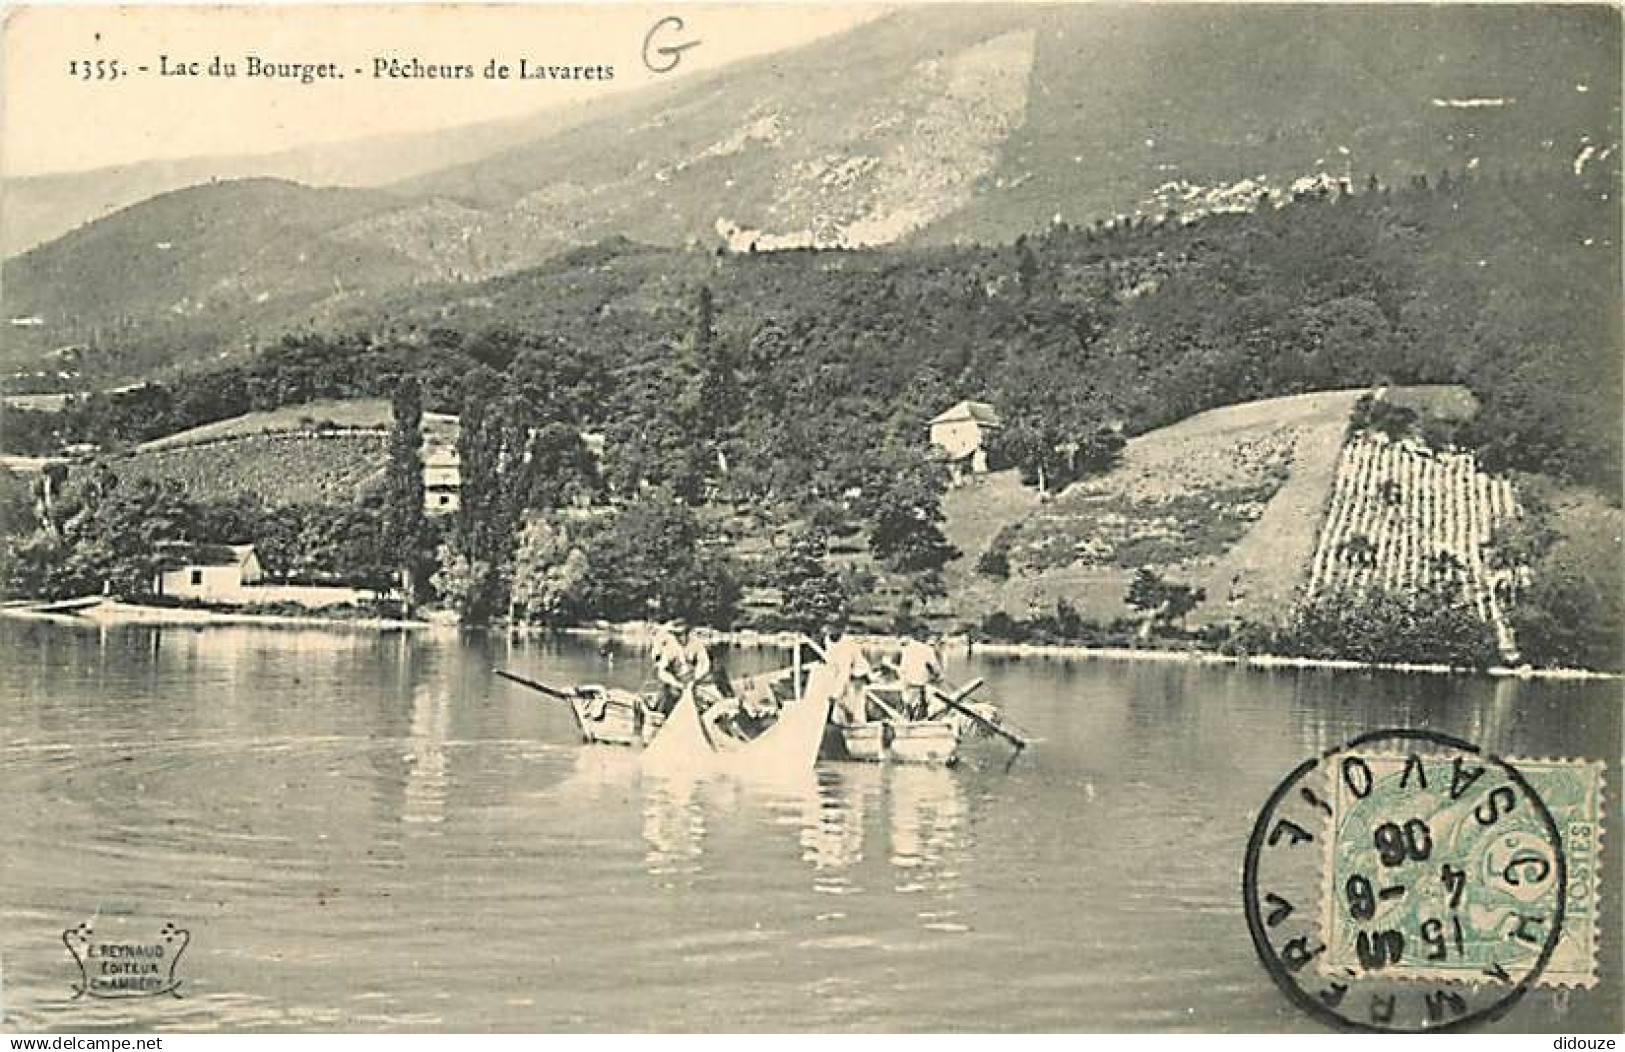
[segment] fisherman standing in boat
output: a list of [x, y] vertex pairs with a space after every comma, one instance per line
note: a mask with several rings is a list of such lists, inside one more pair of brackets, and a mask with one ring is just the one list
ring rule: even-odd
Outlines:
[[694, 689], [710, 677], [712, 669], [711, 657], [703, 642], [691, 636], [690, 627], [684, 618], [675, 618], [662, 629], [655, 642], [652, 658], [656, 678], [660, 689], [656, 704], [661, 714], [669, 714], [685, 691]]
[[922, 720], [927, 717], [932, 687], [940, 680], [943, 671], [942, 660], [934, 646], [927, 641], [925, 628], [916, 627], [905, 642], [898, 657], [897, 670], [903, 688], [903, 703], [905, 712], [910, 720]]
[[845, 622], [835, 621], [825, 627], [824, 661], [830, 667], [834, 683], [840, 685], [841, 693], [836, 696], [833, 712], [835, 723], [848, 726], [862, 725], [868, 722], [867, 682], [873, 671], [861, 647], [847, 634]]

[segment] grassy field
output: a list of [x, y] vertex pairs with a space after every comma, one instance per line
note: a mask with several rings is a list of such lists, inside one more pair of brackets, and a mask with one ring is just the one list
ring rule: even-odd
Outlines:
[[[957, 607], [968, 621], [999, 608], [1019, 618], [1052, 609], [1065, 598], [1085, 616], [1103, 622], [1131, 614], [1122, 599], [1136, 567], [1149, 564], [1170, 578], [1204, 588], [1209, 598], [1189, 619], [1195, 625], [1230, 617], [1232, 581], [1238, 594], [1233, 613], [1250, 619], [1275, 621], [1288, 610], [1307, 572], [1349, 415], [1361, 391], [1336, 391], [1258, 401], [1207, 412], [1131, 440], [1117, 469], [1083, 481], [1047, 502], [1008, 493], [1009, 480], [987, 481], [997, 499], [978, 503], [973, 489], [958, 491], [945, 503], [950, 535], [965, 553], [948, 571]], [[1010, 544], [1011, 577], [1003, 583], [974, 572], [975, 561], [1001, 531]]]
[[1017, 470], [1006, 470], [967, 478], [964, 483], [949, 490], [944, 498], [943, 508], [946, 519], [944, 531], [949, 542], [966, 556], [957, 562], [972, 564], [1007, 524], [1023, 519], [1038, 509], [1040, 502], [1036, 489], [1022, 485]]

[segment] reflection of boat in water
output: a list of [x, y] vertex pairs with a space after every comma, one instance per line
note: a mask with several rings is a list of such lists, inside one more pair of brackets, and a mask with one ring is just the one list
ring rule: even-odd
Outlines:
[[703, 871], [739, 866], [741, 843], [760, 845], [769, 852], [747, 863], [776, 867], [780, 879], [786, 879], [782, 863], [795, 858], [806, 868], [814, 892], [825, 899], [830, 920], [845, 919], [852, 897], [894, 894], [919, 896], [914, 907], [920, 927], [940, 931], [962, 931], [969, 923], [957, 898], [961, 871], [974, 847], [971, 800], [962, 775], [942, 766], [862, 764], [838, 764], [769, 780], [735, 776], [670, 777], [646, 771], [621, 783], [641, 796], [644, 861], [648, 872], [666, 882], [682, 882]]
[[963, 843], [968, 815], [968, 805], [957, 777], [941, 769], [913, 767], [891, 772], [887, 786], [890, 862], [895, 868], [907, 870], [931, 870], [944, 864]]
[[[970, 739], [1000, 737], [1015, 746], [1018, 755], [1033, 739], [1007, 721], [996, 706], [966, 700], [983, 684], [980, 678], [952, 691], [935, 686], [923, 719], [909, 718], [899, 683], [881, 683], [864, 687], [865, 703], [880, 716], [862, 723], [831, 723], [828, 714], [846, 685], [828, 682], [828, 666], [820, 662], [803, 666], [799, 649], [793, 666], [738, 681], [730, 698], [707, 686], [687, 693], [668, 714], [662, 712], [655, 694], [593, 685], [561, 689], [499, 669], [499, 676], [569, 704], [584, 743], [648, 747], [656, 765], [674, 767], [678, 756], [686, 756], [688, 765], [735, 767], [745, 763], [745, 756], [793, 756], [796, 769], [804, 769], [817, 759], [945, 766], [956, 763], [962, 743]], [[814, 738], [814, 755], [802, 765], [803, 735]], [[750, 760], [749, 765], [770, 768], [775, 761]], [[814, 653], [821, 657], [820, 648], [808, 641]], [[824, 713], [815, 723], [812, 713]]]

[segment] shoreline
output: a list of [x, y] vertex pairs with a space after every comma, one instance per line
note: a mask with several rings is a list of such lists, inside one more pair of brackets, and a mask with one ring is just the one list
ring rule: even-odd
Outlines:
[[[1622, 674], [1582, 669], [1491, 666], [1480, 670], [1439, 664], [1390, 662], [1370, 663], [1344, 659], [1294, 657], [1275, 655], [1228, 655], [1214, 650], [1106, 647], [1083, 644], [1045, 644], [972, 641], [965, 635], [944, 637], [944, 649], [973, 655], [1069, 661], [1118, 661], [1229, 665], [1260, 670], [1291, 669], [1398, 672], [1437, 675], [1487, 675], [1495, 678], [1568, 681], [1620, 680]], [[650, 622], [599, 622], [589, 626], [572, 626], [555, 631], [560, 634], [644, 642], [652, 640], [653, 630]], [[798, 633], [696, 629], [707, 640], [743, 646], [790, 649], [799, 637]], [[894, 648], [900, 646], [903, 638], [891, 635], [867, 635], [854, 633], [849, 637], [865, 648]], [[533, 630], [520, 629], [526, 635]]]
[[0, 618], [11, 620], [87, 626], [138, 624], [169, 626], [251, 625], [330, 628], [345, 627], [375, 631], [422, 629], [436, 627], [429, 621], [388, 618], [349, 618], [323, 617], [318, 614], [300, 615], [263, 614], [184, 607], [159, 607], [104, 599], [75, 608], [58, 603], [0, 606]]
[[[974, 641], [960, 635], [944, 637], [945, 650], [969, 655], [1068, 661], [1114, 661], [1228, 665], [1259, 670], [1294, 669], [1397, 672], [1436, 675], [1483, 675], [1506, 679], [1565, 681], [1621, 680], [1619, 673], [1580, 669], [1495, 666], [1477, 669], [1422, 663], [1369, 663], [1343, 659], [1295, 657], [1275, 655], [1229, 655], [1214, 650], [1107, 647], [1082, 644], [1047, 644]], [[139, 624], [195, 627], [245, 625], [359, 629], [373, 631], [461, 629], [441, 619], [341, 618], [306, 615], [259, 614], [190, 608], [148, 606], [97, 597], [95, 602], [76, 607], [63, 603], [14, 602], [0, 607], [0, 619], [84, 626]], [[553, 629], [527, 625], [493, 626], [489, 631], [522, 637], [562, 635], [646, 644], [653, 640], [654, 626], [651, 622], [604, 622]], [[791, 649], [801, 637], [799, 633], [702, 629], [697, 632], [709, 641], [753, 648]], [[852, 638], [865, 648], [897, 648], [903, 638], [884, 634], [852, 634]]]

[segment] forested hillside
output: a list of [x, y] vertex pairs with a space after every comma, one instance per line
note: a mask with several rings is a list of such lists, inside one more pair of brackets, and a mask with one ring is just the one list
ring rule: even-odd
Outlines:
[[[964, 396], [996, 404], [1017, 459], [1042, 457], [1055, 443], [1119, 425], [1130, 436], [1209, 408], [1280, 394], [1387, 383], [1465, 383], [1484, 407], [1462, 436], [1491, 470], [1532, 470], [1618, 491], [1621, 352], [1617, 201], [1584, 179], [1516, 180], [1497, 174], [1440, 173], [1427, 188], [1353, 188], [1254, 213], [1084, 228], [1057, 226], [1007, 247], [718, 255], [609, 242], [480, 286], [445, 286], [378, 298], [331, 321], [333, 334], [290, 335], [242, 365], [85, 402], [61, 417], [14, 412], [5, 420], [8, 450], [40, 453], [54, 438], [137, 441], [234, 414], [326, 397], [382, 396], [403, 371], [425, 375], [429, 407], [455, 412], [471, 385], [519, 394], [536, 418], [608, 431], [610, 483], [664, 482], [697, 496], [719, 443], [727, 456], [726, 490], [754, 499], [842, 489], [888, 444], [923, 447], [926, 419]], [[702, 297], [710, 335], [695, 337]]]
[[[928, 452], [926, 420], [963, 397], [989, 400], [1007, 423], [993, 455], [1054, 490], [1115, 464], [1125, 439], [1219, 406], [1311, 391], [1457, 382], [1474, 393], [1478, 413], [1404, 422], [1431, 444], [1469, 447], [1489, 472], [1526, 472], [1595, 497], [1585, 513], [1533, 513], [1515, 560], [1561, 586], [1513, 613], [1543, 660], [1598, 662], [1619, 622], [1617, 590], [1596, 589], [1616, 568], [1598, 541], [1619, 522], [1620, 282], [1614, 245], [1620, 212], [1609, 191], [1581, 176], [1538, 179], [1446, 171], [1399, 188], [1341, 186], [1253, 212], [1045, 229], [1010, 246], [721, 254], [610, 241], [475, 287], [450, 285], [376, 299], [334, 320], [332, 332], [291, 334], [240, 364], [72, 404], [61, 414], [9, 412], [7, 447], [40, 453], [74, 440], [116, 447], [217, 419], [319, 399], [387, 396], [409, 375], [422, 383], [424, 407], [463, 415], [464, 507], [443, 535], [433, 587], [468, 617], [631, 617], [681, 607], [718, 624], [740, 617], [741, 586], [775, 589], [775, 624], [810, 619], [859, 595], [893, 596], [900, 617], [941, 602], [946, 563], [988, 554], [955, 552], [940, 530], [944, 474]], [[1400, 632], [1411, 605], [1360, 612], [1379, 635], [1394, 630], [1408, 659], [1435, 654], [1433, 630]], [[1275, 649], [1337, 654], [1350, 619], [1271, 637]], [[1181, 586], [1136, 575], [1137, 601], [1166, 611]], [[1481, 660], [1477, 635], [1440, 644], [1446, 660]], [[1022, 534], [1022, 561], [1047, 548], [1038, 514]], [[344, 531], [378, 529], [375, 505], [346, 512]], [[315, 536], [336, 527], [314, 507], [300, 513]], [[1265, 462], [1257, 501], [1268, 501], [1281, 473]], [[1082, 632], [1076, 610], [1060, 610], [1057, 632]], [[574, 517], [556, 510], [585, 503], [618, 511]], [[206, 522], [253, 523], [255, 512], [240, 509]], [[589, 454], [582, 433], [603, 433], [603, 455]], [[1139, 535], [1118, 538], [1124, 552], [1151, 542]]]

